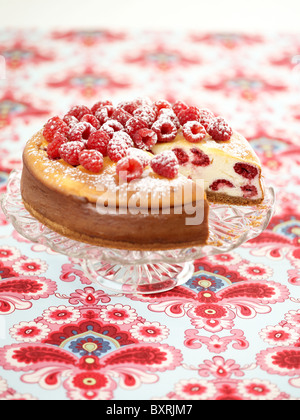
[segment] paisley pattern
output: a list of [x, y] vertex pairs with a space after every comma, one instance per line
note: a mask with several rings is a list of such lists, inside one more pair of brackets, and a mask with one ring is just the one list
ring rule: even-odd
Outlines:
[[265, 36], [215, 33], [88, 30], [48, 31], [17, 31], [0, 29], [0, 54], [6, 62], [6, 80], [1, 80], [0, 107], [0, 193], [5, 192], [8, 173], [22, 167], [21, 155], [25, 140], [50, 116], [61, 113], [77, 103], [91, 104], [100, 99], [119, 101], [141, 95], [155, 99], [182, 100], [207, 107], [231, 120], [233, 126], [245, 134], [263, 162], [266, 182], [275, 186], [277, 193], [277, 209], [266, 231], [234, 251], [194, 261], [195, 273], [186, 284], [161, 294], [135, 296], [113, 295], [92, 284], [82, 271], [80, 261], [57, 254], [42, 245], [31, 243], [19, 235], [0, 213], [0, 400], [131, 400], [135, 399], [208, 400], [300, 400], [300, 227], [299, 66], [296, 59], [300, 45], [300, 37], [296, 35]]

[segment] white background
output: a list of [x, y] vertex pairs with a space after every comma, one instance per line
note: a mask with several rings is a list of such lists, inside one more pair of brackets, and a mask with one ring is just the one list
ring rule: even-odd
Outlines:
[[20, 27], [71, 28], [152, 29], [197, 29], [201, 31], [216, 31], [269, 32], [300, 32], [300, 0], [197, 0], [45, 0], [0, 0], [0, 27]]

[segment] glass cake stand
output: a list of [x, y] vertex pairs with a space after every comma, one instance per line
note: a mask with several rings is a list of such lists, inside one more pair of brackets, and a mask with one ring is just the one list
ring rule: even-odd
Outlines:
[[1, 196], [1, 205], [6, 217], [10, 220], [16, 230], [24, 237], [33, 242], [39, 243], [49, 247], [54, 251], [79, 260], [86, 275], [92, 282], [117, 293], [146, 294], [161, 292], [169, 290], [188, 281], [194, 275], [194, 260], [220, 253], [227, 253], [238, 247], [247, 241], [257, 236], [266, 229], [272, 216], [275, 205], [275, 193], [272, 187], [265, 188], [265, 201], [259, 206], [246, 206], [210, 205], [209, 224], [210, 235], [207, 245], [203, 246], [163, 251], [131, 251], [106, 248], [95, 246], [69, 239], [53, 231], [35, 219], [25, 208], [22, 201], [20, 190], [21, 171], [13, 171], [8, 179], [7, 192]]

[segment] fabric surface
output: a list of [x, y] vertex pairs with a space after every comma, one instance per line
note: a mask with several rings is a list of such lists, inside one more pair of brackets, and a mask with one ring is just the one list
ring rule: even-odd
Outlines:
[[26, 140], [39, 129], [50, 116], [63, 114], [74, 104], [90, 105], [101, 99], [111, 99], [115, 102], [146, 95], [154, 99], [181, 100], [208, 108], [225, 117], [248, 138], [263, 163], [266, 184], [276, 187], [277, 197], [276, 212], [265, 232], [232, 252], [195, 261], [195, 275], [184, 285], [159, 295], [134, 297], [110, 294], [86, 279], [78, 261], [55, 253], [41, 245], [29, 242], [19, 235], [0, 212], [0, 399], [123, 400], [162, 399], [185, 400], [231, 399], [254, 400], [287, 400], [300, 398], [300, 179], [300, 104], [300, 35], [272, 35], [210, 34], [191, 32], [152, 32], [68, 31], [14, 30], [0, 30], [0, 55], [5, 58], [6, 72], [0, 81], [0, 190], [5, 192], [9, 171], [22, 168], [21, 157]]

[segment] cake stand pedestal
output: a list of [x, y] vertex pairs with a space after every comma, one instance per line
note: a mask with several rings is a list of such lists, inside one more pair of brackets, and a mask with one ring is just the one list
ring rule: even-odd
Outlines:
[[275, 193], [272, 187], [265, 188], [265, 201], [259, 206], [242, 206], [210, 205], [209, 223], [210, 237], [206, 246], [163, 251], [133, 251], [104, 248], [72, 240], [58, 234], [35, 219], [25, 208], [22, 201], [20, 189], [21, 171], [13, 171], [8, 179], [7, 192], [1, 196], [1, 205], [6, 217], [20, 234], [29, 240], [49, 247], [54, 251], [79, 260], [86, 276], [94, 283], [116, 293], [133, 294], [151, 294], [169, 290], [188, 281], [194, 275], [194, 261], [207, 256], [229, 252], [263, 232], [267, 228], [275, 207]]

